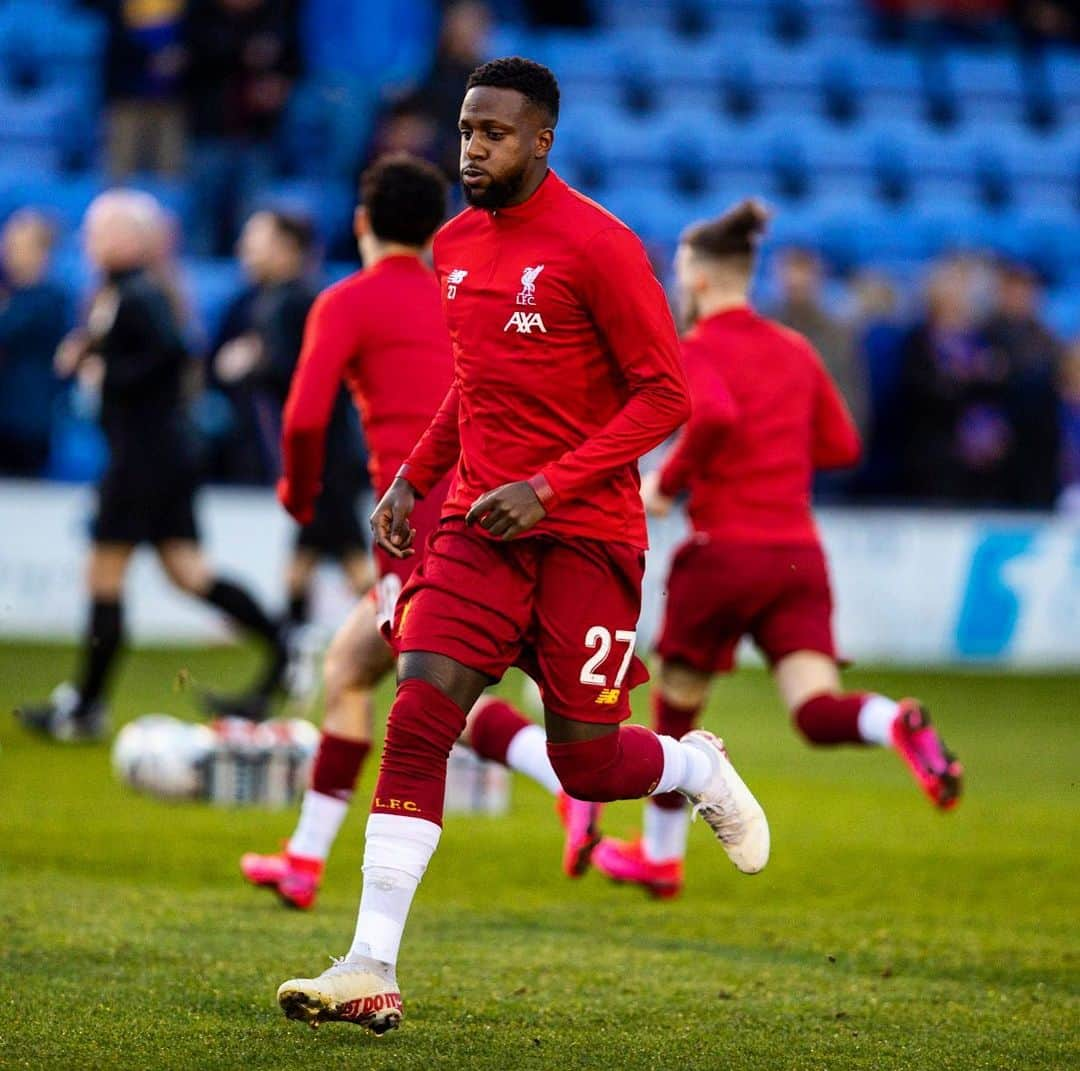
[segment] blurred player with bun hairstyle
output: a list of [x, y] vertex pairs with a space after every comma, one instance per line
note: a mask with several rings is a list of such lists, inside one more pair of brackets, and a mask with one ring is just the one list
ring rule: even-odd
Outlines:
[[[662, 667], [652, 699], [655, 731], [681, 738], [697, 724], [713, 675], [732, 671], [737, 643], [748, 634], [764, 655], [797, 729], [814, 745], [865, 744], [892, 747], [909, 768], [923, 792], [941, 809], [952, 808], [960, 796], [962, 771], [932, 727], [925, 708], [915, 699], [892, 700], [877, 694], [842, 692], [832, 629], [832, 599], [825, 559], [811, 511], [811, 486], [814, 471], [851, 466], [859, 459], [860, 442], [853, 420], [811, 345], [801, 336], [757, 314], [748, 303], [748, 291], [768, 213], [760, 203], [748, 199], [713, 221], [691, 226], [682, 236], [676, 256], [677, 277], [689, 330], [682, 342], [694, 413], [658, 470], [644, 480], [643, 498], [651, 515], [667, 516], [677, 495], [687, 492], [692, 534], [674, 556], [668, 581], [666, 613], [658, 647]], [[680, 795], [669, 793], [652, 797], [646, 805], [643, 838], [630, 844], [605, 838], [591, 856], [594, 865], [614, 879], [642, 884], [658, 896], [673, 896], [681, 889], [689, 814]]]

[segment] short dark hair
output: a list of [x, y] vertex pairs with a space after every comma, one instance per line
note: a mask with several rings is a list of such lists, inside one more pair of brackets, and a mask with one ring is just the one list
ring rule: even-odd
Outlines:
[[310, 254], [316, 243], [316, 233], [312, 221], [306, 216], [299, 213], [277, 209], [272, 209], [267, 211], [271, 218], [278, 233], [290, 241], [299, 253], [305, 257]]
[[560, 104], [560, 93], [557, 79], [550, 69], [534, 61], [518, 56], [495, 59], [479, 66], [471, 73], [466, 85], [466, 91], [475, 87], [488, 87], [512, 89], [522, 94], [530, 103], [544, 111], [552, 127], [557, 124]]
[[717, 218], [692, 225], [683, 232], [680, 241], [694, 252], [709, 259], [740, 258], [748, 262], [752, 261], [769, 218], [769, 211], [761, 202], [754, 199], [747, 199], [739, 203]]
[[425, 246], [445, 217], [447, 204], [447, 183], [441, 172], [429, 162], [408, 154], [399, 153], [381, 157], [362, 173], [360, 188], [362, 202], [366, 208], [372, 230], [377, 238], [419, 248]]

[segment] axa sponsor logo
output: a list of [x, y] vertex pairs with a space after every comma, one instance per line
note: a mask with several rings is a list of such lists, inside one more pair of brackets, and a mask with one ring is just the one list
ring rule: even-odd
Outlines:
[[504, 333], [515, 327], [518, 334], [532, 334], [534, 329], [545, 335], [547, 330], [539, 313], [531, 313], [515, 311], [504, 326]]
[[456, 296], [458, 287], [465, 279], [469, 274], [468, 270], [462, 269], [454, 269], [448, 273], [447, 280], [447, 296], [448, 300], [453, 300]]

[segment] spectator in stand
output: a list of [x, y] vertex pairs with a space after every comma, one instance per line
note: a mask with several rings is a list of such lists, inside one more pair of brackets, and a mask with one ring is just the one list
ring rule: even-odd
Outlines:
[[771, 313], [774, 319], [805, 336], [819, 353], [830, 375], [840, 391], [865, 440], [869, 429], [869, 401], [865, 370], [861, 366], [850, 327], [825, 309], [822, 296], [824, 273], [822, 261], [816, 252], [808, 248], [790, 247], [782, 253], [778, 261], [779, 305]]
[[100, 11], [107, 21], [108, 35], [105, 59], [105, 90], [108, 103], [108, 162], [112, 177], [118, 180], [144, 168], [165, 175], [177, 175], [184, 167], [186, 134], [181, 82], [187, 59], [183, 38], [187, 0], [155, 0], [154, 4], [129, 0], [84, 0], [85, 4]]
[[1080, 5], [1074, 0], [1010, 0], [1008, 5], [1010, 15], [1017, 24], [1026, 39], [1036, 41], [1070, 41], [1074, 43], [1080, 41]]
[[70, 324], [70, 300], [60, 287], [46, 279], [54, 237], [51, 225], [42, 214], [26, 209], [12, 215], [0, 235], [0, 459], [0, 471], [6, 475], [40, 476], [48, 459], [52, 409], [62, 387], [53, 370], [53, 357]]
[[[251, 437], [260, 443], [265, 476], [274, 481], [281, 475], [280, 446], [283, 408], [302, 345], [305, 321], [316, 294], [308, 278], [314, 246], [314, 231], [304, 218], [275, 211], [259, 211], [245, 224], [238, 251], [252, 287], [240, 294], [226, 321], [237, 334], [218, 349], [214, 362], [217, 379], [232, 387], [235, 400], [248, 406], [253, 417]], [[310, 594], [319, 559], [332, 558], [340, 563], [358, 598], [369, 589], [374, 579], [365, 530], [357, 514], [359, 497], [367, 483], [357, 423], [345, 392], [339, 391], [328, 433], [327, 457], [313, 521], [298, 530], [286, 577], [288, 616], [284, 623], [290, 650], [290, 664], [286, 676], [289, 689], [300, 698], [316, 680], [308, 670], [303, 630], [310, 617]], [[263, 697], [255, 696], [255, 710], [243, 695], [217, 707], [247, 716], [264, 713]]]
[[454, 183], [458, 180], [460, 140], [457, 135], [458, 114], [461, 96], [470, 73], [488, 57], [488, 42], [491, 31], [491, 13], [487, 4], [479, 0], [459, 0], [446, 9], [433, 68], [420, 93], [426, 111], [432, 119], [436, 133], [436, 161]]
[[998, 266], [993, 308], [981, 331], [994, 354], [994, 364], [1003, 363], [1007, 370], [1007, 410], [1011, 428], [1012, 446], [1009, 454], [1007, 502], [1010, 506], [1050, 509], [1058, 496], [1060, 475], [1057, 377], [1062, 355], [1060, 342], [1040, 319], [1041, 287], [1037, 274], [1024, 263], [1003, 262]]
[[897, 293], [890, 279], [882, 273], [867, 270], [852, 281], [852, 292], [855, 300], [856, 348], [860, 364], [867, 376], [872, 434], [858, 482], [860, 493], [867, 496], [880, 497], [895, 496], [899, 490], [903, 428], [902, 415], [898, 409], [905, 331], [899, 319]]
[[1003, 354], [989, 346], [977, 325], [974, 265], [960, 258], [939, 263], [928, 282], [926, 319], [912, 330], [905, 341], [900, 395], [905, 427], [903, 486], [908, 495], [924, 502], [978, 506], [999, 506], [1008, 503], [1011, 457], [1015, 439], [1008, 411], [1008, 364]]
[[1059, 381], [1061, 400], [1060, 420], [1061, 434], [1061, 471], [1063, 491], [1060, 501], [1061, 509], [1080, 515], [1080, 338], [1076, 338], [1067, 348], [1060, 367]]
[[369, 154], [373, 160], [385, 155], [406, 153], [439, 165], [441, 161], [442, 146], [436, 124], [423, 98], [417, 93], [411, 93], [393, 101], [380, 118]]
[[192, 0], [188, 22], [187, 44], [189, 57], [187, 98], [191, 136], [194, 203], [192, 245], [200, 254], [227, 254], [239, 230], [239, 225], [257, 189], [266, 183], [274, 171], [273, 138], [301, 66], [296, 6], [294, 0]]

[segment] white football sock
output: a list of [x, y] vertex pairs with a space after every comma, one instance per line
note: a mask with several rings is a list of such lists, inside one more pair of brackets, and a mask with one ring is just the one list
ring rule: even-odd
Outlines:
[[558, 793], [562, 786], [553, 768], [547, 752], [547, 742], [545, 730], [540, 725], [529, 725], [518, 732], [512, 739], [507, 749], [506, 763], [509, 768], [525, 775], [537, 782], [553, 794]]
[[650, 801], [645, 804], [642, 839], [644, 854], [653, 863], [685, 858], [688, 834], [691, 817], [687, 806], [676, 809], [663, 808]]
[[713, 768], [708, 756], [701, 750], [668, 736], [657, 734], [663, 750], [664, 764], [661, 778], [650, 796], [678, 790], [696, 794], [704, 790], [712, 776]]
[[898, 704], [892, 700], [880, 695], [870, 695], [865, 701], [859, 711], [857, 724], [860, 737], [864, 742], [881, 746], [891, 746], [892, 742], [891, 730], [899, 711]]
[[288, 852], [293, 855], [325, 861], [329, 854], [341, 826], [348, 812], [349, 802], [309, 789], [305, 792], [297, 826], [288, 843]]
[[368, 818], [363, 869], [364, 881], [355, 934], [347, 959], [372, 958], [393, 967], [396, 963], [403, 931], [415, 892], [439, 841], [441, 827], [422, 819], [376, 813]]

